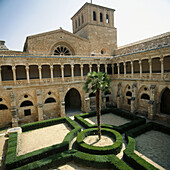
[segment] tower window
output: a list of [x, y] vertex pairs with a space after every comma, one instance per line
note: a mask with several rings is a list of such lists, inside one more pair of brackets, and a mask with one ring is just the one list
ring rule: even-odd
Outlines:
[[100, 22], [103, 22], [103, 15], [104, 14], [100, 13]]
[[97, 12], [93, 11], [93, 20], [96, 21], [96, 13]]
[[82, 14], [81, 18], [82, 20], [82, 25], [84, 22], [84, 18]]
[[106, 14], [106, 23], [109, 23], [109, 16], [110, 15]]

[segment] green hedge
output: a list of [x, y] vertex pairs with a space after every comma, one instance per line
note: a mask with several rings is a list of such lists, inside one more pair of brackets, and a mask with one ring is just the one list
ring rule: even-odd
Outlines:
[[170, 134], [170, 128], [160, 124], [154, 122], [150, 122], [148, 123], [143, 125], [129, 131], [125, 133], [126, 139], [128, 140], [128, 144], [125, 150], [124, 151], [124, 160], [136, 169], [158, 169], [152, 165], [134, 153], [136, 143], [134, 138], [141, 134], [151, 130], [155, 130], [160, 131], [167, 134]]
[[31, 130], [35, 129], [35, 127], [39, 127], [38, 128], [42, 127], [46, 127], [52, 125], [54, 125], [54, 121], [56, 124], [65, 123], [66, 123], [74, 129], [69, 132], [65, 137], [62, 143], [50, 146], [50, 147], [45, 148], [25, 154], [26, 155], [17, 156], [17, 150], [16, 152], [17, 144], [17, 133], [11, 133], [9, 137], [8, 143], [8, 147], [5, 165], [6, 163], [6, 169], [11, 169], [16, 168], [29, 163], [39, 160], [48, 156], [51, 155], [65, 151], [69, 149], [69, 145], [72, 140], [81, 130], [81, 129], [74, 121], [67, 117], [65, 118], [58, 118], [58, 121], [57, 119], [32, 123], [30, 124], [24, 125], [25, 131], [25, 132]]
[[114, 144], [102, 147], [94, 146], [88, 144], [83, 141], [87, 136], [96, 135], [98, 134], [98, 129], [96, 128], [90, 128], [92, 129], [87, 129], [79, 133], [77, 137], [77, 144], [78, 150], [88, 153], [99, 155], [116, 154], [118, 154], [120, 151], [122, 147], [123, 140], [121, 135], [117, 132], [114, 130], [103, 128], [101, 128], [101, 132], [103, 136], [104, 135], [111, 137], [116, 140], [115, 141]]
[[94, 168], [105, 169], [107, 168], [117, 170], [133, 170], [127, 164], [118, 158], [113, 154], [107, 155], [96, 155], [80, 152], [82, 151], [72, 150], [68, 150], [70, 151], [65, 151], [61, 153], [55, 154], [57, 155], [52, 155], [48, 157], [42, 159], [23, 166], [15, 169], [16, 170], [21, 170], [25, 169], [34, 170], [44, 170], [52, 168], [57, 169], [55, 168], [63, 165], [71, 161], [73, 161], [76, 163], [86, 166], [92, 167]]
[[[146, 123], [146, 120], [143, 118], [138, 117], [135, 115], [131, 113], [120, 109], [114, 108], [108, 108], [101, 111], [101, 114], [105, 114], [110, 113], [115, 114], [124, 118], [126, 118], [132, 120], [132, 121], [123, 125], [119, 126], [110, 125], [104, 124], [101, 125], [102, 128], [108, 128], [113, 129], [121, 133], [123, 133], [129, 130], [137, 127], [138, 126]], [[76, 121], [85, 128], [96, 128], [97, 126], [98, 125], [94, 125], [83, 119], [91, 117], [96, 116], [96, 112], [89, 112], [91, 113], [87, 113], [76, 115], [74, 116]]]

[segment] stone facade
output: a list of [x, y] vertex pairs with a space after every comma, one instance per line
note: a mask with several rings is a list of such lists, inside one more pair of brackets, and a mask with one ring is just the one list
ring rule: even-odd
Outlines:
[[115, 106], [129, 111], [133, 114], [139, 114], [147, 117], [150, 119], [159, 119], [170, 123], [170, 106], [167, 104], [170, 103], [170, 33], [167, 33], [125, 46], [117, 48], [116, 28], [114, 26], [114, 10], [92, 4], [87, 3], [72, 17], [73, 27], [73, 34], [62, 29], [27, 37], [23, 52], [4, 50], [0, 50], [0, 128], [11, 125], [16, 126], [24, 123], [65, 116], [67, 113], [77, 110], [84, 112], [88, 112], [95, 109], [95, 98], [93, 94], [89, 93], [85, 93], [82, 87], [88, 72], [94, 71], [107, 72], [111, 80], [111, 93], [106, 94], [102, 94], [102, 107], [111, 106]]

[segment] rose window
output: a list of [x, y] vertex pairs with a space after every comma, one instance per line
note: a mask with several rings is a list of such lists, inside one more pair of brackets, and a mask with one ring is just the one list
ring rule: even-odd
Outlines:
[[71, 55], [71, 53], [70, 49], [67, 48], [69, 47], [61, 46], [57, 46], [55, 50], [54, 51], [54, 55], [64, 56], [67, 55]]

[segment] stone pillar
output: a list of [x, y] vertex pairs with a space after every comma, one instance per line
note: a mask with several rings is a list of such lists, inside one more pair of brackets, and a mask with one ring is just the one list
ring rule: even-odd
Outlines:
[[133, 79], [134, 70], [133, 61], [131, 61], [131, 76]]
[[136, 112], [137, 106], [137, 91], [136, 93], [137, 89], [137, 85], [135, 82], [132, 86], [132, 92], [131, 105], [131, 112], [134, 113]]
[[1, 69], [1, 65], [0, 67], [0, 87], [2, 84], [2, 80]]
[[13, 79], [15, 86], [16, 84], [16, 69], [15, 64], [14, 66], [12, 66], [13, 75]]
[[99, 73], [100, 71], [100, 64], [97, 64], [97, 67]]
[[118, 75], [118, 79], [120, 76], [120, 72], [119, 63], [117, 63]]
[[26, 73], [27, 79], [27, 83], [30, 84], [29, 71], [29, 66], [28, 65], [24, 68], [26, 68]]
[[162, 58], [160, 58], [161, 66], [161, 79], [164, 79], [164, 59]]
[[61, 72], [62, 80], [64, 83], [64, 65], [61, 65]]
[[84, 79], [83, 76], [83, 64], [80, 65], [81, 71], [81, 79], [83, 80]]
[[38, 66], [39, 74], [39, 81], [42, 82], [42, 74], [41, 69], [42, 71], [42, 66], [40, 65]]
[[148, 108], [148, 118], [152, 120], [153, 118], [154, 120], [154, 116], [156, 111], [156, 106], [155, 102], [156, 96], [156, 85], [151, 85], [150, 88], [151, 92]]
[[105, 64], [105, 73], [107, 73], [107, 64]]
[[114, 75], [114, 64], [112, 64], [112, 75]]
[[92, 72], [92, 66], [93, 65], [89, 64], [89, 72]]
[[54, 79], [53, 74], [53, 64], [50, 65], [51, 77], [51, 82], [53, 82], [53, 77]]
[[126, 77], [126, 62], [122, 63], [124, 64], [124, 77]]
[[142, 61], [140, 59], [139, 61], [140, 73], [140, 80], [142, 77]]
[[40, 121], [44, 119], [43, 116], [43, 106], [42, 102], [43, 104], [42, 99], [42, 94], [41, 90], [37, 90], [37, 98], [38, 112], [38, 121]]
[[12, 127], [17, 127], [18, 125], [18, 118], [19, 120], [17, 112], [16, 103], [15, 95], [12, 91], [10, 94], [11, 109], [12, 119]]
[[120, 81], [118, 84], [117, 98], [116, 101], [117, 99], [117, 108], [120, 108], [121, 106], [121, 99], [122, 91], [121, 93], [122, 83]]
[[149, 76], [151, 80], [152, 78], [152, 60], [150, 58], [148, 62], [149, 62], [149, 74], [150, 72]]
[[91, 110], [90, 107], [90, 98], [89, 97], [85, 97], [85, 110], [83, 111], [88, 112], [92, 111]]
[[71, 67], [71, 69], [72, 81], [74, 81], [74, 64], [72, 64]]
[[65, 105], [64, 96], [64, 92], [63, 88], [61, 88], [59, 89], [60, 101], [60, 115], [61, 117], [65, 117]]

